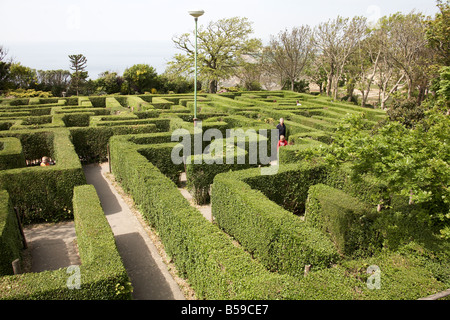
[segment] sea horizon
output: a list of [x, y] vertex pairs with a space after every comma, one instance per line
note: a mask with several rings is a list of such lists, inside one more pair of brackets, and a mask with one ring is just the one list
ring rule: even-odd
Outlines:
[[8, 52], [7, 58], [12, 58], [14, 62], [33, 69], [40, 70], [70, 70], [70, 61], [68, 56], [72, 54], [83, 54], [87, 59], [87, 68], [89, 79], [96, 80], [101, 73], [106, 71], [117, 72], [120, 76], [128, 68], [136, 64], [147, 64], [155, 68], [158, 74], [164, 73], [167, 64], [178, 51], [172, 41], [138, 41], [134, 40], [116, 41], [76, 41], [72, 42], [63, 40], [59, 41], [53, 41], [28, 42], [12, 41], [0, 43]]

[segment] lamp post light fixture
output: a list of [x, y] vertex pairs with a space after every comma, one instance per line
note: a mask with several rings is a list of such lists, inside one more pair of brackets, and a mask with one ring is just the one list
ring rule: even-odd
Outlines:
[[194, 17], [195, 21], [195, 68], [194, 87], [194, 126], [196, 125], [197, 117], [197, 26], [198, 18], [204, 14], [204, 10], [196, 10], [192, 11], [189, 11], [189, 14]]

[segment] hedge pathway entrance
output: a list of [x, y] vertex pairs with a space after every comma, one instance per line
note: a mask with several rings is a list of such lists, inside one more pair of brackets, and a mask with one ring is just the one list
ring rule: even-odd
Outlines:
[[178, 189], [184, 197], [185, 198], [190, 202], [191, 206], [192, 206], [198, 209], [207, 220], [211, 222], [213, 221], [212, 213], [210, 204], [201, 206], [195, 204], [192, 196], [189, 192], [185, 187], [186, 183], [186, 174], [184, 171], [180, 176], [180, 181], [181, 187], [178, 188]]
[[109, 166], [107, 162], [100, 165], [97, 164], [89, 165], [83, 167], [88, 184], [94, 185], [100, 200], [107, 219], [115, 236], [116, 244], [134, 288], [133, 294], [133, 298], [137, 300], [182, 300], [186, 299], [178, 285], [169, 272], [167, 267], [145, 229], [133, 213], [128, 205], [114, 187], [110, 180], [105, 177]]

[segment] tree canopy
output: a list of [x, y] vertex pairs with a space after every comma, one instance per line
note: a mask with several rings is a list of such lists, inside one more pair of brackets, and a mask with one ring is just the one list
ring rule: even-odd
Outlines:
[[[245, 56], [257, 53], [261, 46], [261, 41], [250, 37], [253, 32], [251, 24], [247, 18], [232, 17], [234, 18], [222, 19], [215, 22], [210, 22], [206, 27], [200, 26], [198, 30], [198, 63], [200, 78], [208, 82], [209, 92], [214, 93], [217, 91], [217, 84], [219, 80], [227, 79], [236, 73], [237, 67], [245, 60]], [[183, 55], [179, 54], [174, 57], [174, 61], [169, 63], [169, 67], [189, 74], [193, 72], [195, 48], [195, 32], [191, 32], [173, 38], [173, 41], [178, 49], [184, 51]]]

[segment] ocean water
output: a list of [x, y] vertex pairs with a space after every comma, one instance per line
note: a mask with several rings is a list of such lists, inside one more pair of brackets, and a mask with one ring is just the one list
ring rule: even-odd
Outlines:
[[157, 73], [161, 74], [165, 71], [167, 62], [171, 60], [176, 53], [181, 53], [181, 51], [176, 49], [171, 41], [166, 42], [150, 41], [121, 41], [77, 42], [56, 41], [52, 42], [18, 42], [0, 43], [0, 45], [8, 50], [8, 58], [12, 58], [15, 62], [19, 62], [23, 65], [38, 70], [55, 70], [59, 69], [70, 70], [70, 61], [68, 55], [75, 54], [83, 54], [87, 59], [87, 71], [91, 80], [97, 79], [99, 74], [105, 71], [112, 71], [122, 75], [125, 69], [136, 64], [148, 64], [156, 69]]

